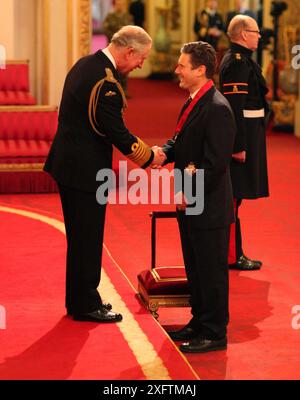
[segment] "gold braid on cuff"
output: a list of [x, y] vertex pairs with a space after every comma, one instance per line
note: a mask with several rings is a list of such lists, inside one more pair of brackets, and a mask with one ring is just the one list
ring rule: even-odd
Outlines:
[[146, 164], [149, 160], [151, 156], [151, 151], [150, 147], [143, 142], [140, 138], [137, 138], [137, 142], [133, 143], [131, 147], [132, 153], [126, 155], [129, 159], [137, 164], [137, 165], [142, 166]]
[[93, 128], [95, 132], [101, 136], [106, 136], [98, 130], [99, 125], [96, 119], [96, 114], [97, 106], [99, 99], [100, 92], [104, 82], [108, 82], [116, 84], [116, 85], [122, 96], [123, 102], [123, 111], [127, 106], [127, 102], [126, 97], [121, 85], [113, 75], [112, 71], [108, 68], [105, 69], [106, 77], [97, 82], [92, 89], [89, 101], [88, 114], [90, 123]]

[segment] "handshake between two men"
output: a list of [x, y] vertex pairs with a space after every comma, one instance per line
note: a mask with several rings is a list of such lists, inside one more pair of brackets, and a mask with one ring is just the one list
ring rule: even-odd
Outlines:
[[153, 160], [151, 164], [151, 168], [153, 169], [157, 169], [161, 167], [164, 163], [166, 160], [166, 155], [162, 149], [162, 148], [157, 146], [153, 146], [152, 149], [153, 153], [154, 151], [154, 156]]

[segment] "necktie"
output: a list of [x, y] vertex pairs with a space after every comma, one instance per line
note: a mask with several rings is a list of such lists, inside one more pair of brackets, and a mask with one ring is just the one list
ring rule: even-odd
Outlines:
[[189, 97], [185, 104], [183, 106], [180, 112], [178, 119], [179, 120], [182, 115], [189, 105], [191, 103], [192, 99], [193, 98]]
[[[177, 123], [178, 123], [180, 119], [184, 112], [190, 104], [192, 100], [192, 99], [190, 96], [183, 106], [178, 117]], [[177, 136], [176, 134], [173, 138], [175, 141], [177, 137]]]

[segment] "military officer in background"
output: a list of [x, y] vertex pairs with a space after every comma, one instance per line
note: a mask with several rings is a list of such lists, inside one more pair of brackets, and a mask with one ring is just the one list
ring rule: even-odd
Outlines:
[[231, 44], [230, 48], [223, 58], [220, 68], [220, 90], [228, 100], [233, 110], [237, 126], [237, 131], [231, 165], [231, 176], [235, 201], [236, 219], [235, 225], [231, 230], [231, 237], [229, 251], [229, 269], [254, 270], [261, 268], [262, 262], [247, 258], [243, 252], [241, 228], [238, 211], [243, 199], [256, 199], [269, 196], [266, 148], [266, 135], [265, 131], [267, 115], [269, 111], [265, 96], [268, 91], [260, 66], [251, 58], [252, 54], [257, 48], [260, 35], [257, 23], [253, 18], [243, 15], [237, 15], [231, 21], [228, 28], [228, 34]]
[[244, 0], [235, 0], [235, 9], [227, 13], [226, 26], [226, 30], [228, 29], [229, 25], [229, 24], [234, 16], [239, 15], [237, 14], [245, 15], [249, 16], [255, 19], [255, 13], [251, 10], [246, 7], [246, 1]]
[[215, 50], [217, 50], [217, 46], [220, 38], [224, 30], [224, 26], [222, 16], [217, 11], [218, 4], [217, 0], [208, 0], [206, 3], [206, 8], [196, 14], [195, 18], [194, 27], [194, 32], [196, 33], [198, 41], [203, 41], [207, 42], [213, 46]]
[[114, 7], [112, 11], [108, 13], [103, 23], [103, 30], [109, 41], [110, 42], [114, 34], [124, 26], [129, 25], [133, 25], [133, 17], [129, 12], [127, 8], [127, 4], [126, 0], [114, 0]]
[[66, 78], [60, 107], [58, 128], [44, 168], [57, 181], [63, 210], [67, 240], [66, 303], [67, 314], [78, 321], [111, 322], [121, 321], [123, 315], [111, 311], [111, 304], [104, 304], [97, 289], [100, 281], [102, 249], [106, 204], [99, 204], [96, 200], [96, 191], [100, 184], [96, 179], [97, 171], [112, 169], [112, 158], [113, 146], [117, 147], [121, 152], [140, 167], [145, 168], [152, 163], [160, 163], [166, 158], [147, 146], [143, 141], [129, 132], [124, 123], [122, 112], [126, 104], [126, 99], [119, 81], [119, 72], [125, 75], [136, 68], [141, 68], [150, 51], [152, 41], [150, 37], [142, 28], [134, 26], [126, 26], [116, 33], [108, 47], [91, 55], [82, 58], [72, 67]]
[[[114, 0], [114, 7], [112, 11], [108, 14], [103, 22], [103, 30], [109, 41], [110, 42], [114, 34], [124, 26], [129, 25], [133, 25], [133, 16], [129, 13], [126, 0]], [[124, 91], [126, 96], [129, 97], [127, 91], [127, 76], [123, 76], [121, 73], [120, 78], [120, 82]]]

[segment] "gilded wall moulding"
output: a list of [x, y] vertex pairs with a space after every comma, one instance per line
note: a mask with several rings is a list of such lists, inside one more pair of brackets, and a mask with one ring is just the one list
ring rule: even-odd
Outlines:
[[91, 0], [78, 0], [78, 58], [90, 54], [91, 32]]
[[41, 3], [42, 5], [42, 22], [43, 26], [42, 35], [42, 72], [43, 70], [42, 77], [42, 88], [41, 101], [44, 105], [49, 103], [49, 93], [50, 89], [49, 87], [50, 65], [49, 67], [50, 59], [50, 43], [49, 45], [50, 37], [50, 4], [49, 0], [45, 0]]
[[279, 58], [290, 64], [291, 53], [291, 49], [294, 45], [299, 43], [300, 24], [299, 20], [300, 6], [297, 0], [286, 0], [287, 8], [282, 14], [279, 18], [278, 46], [278, 52]]

